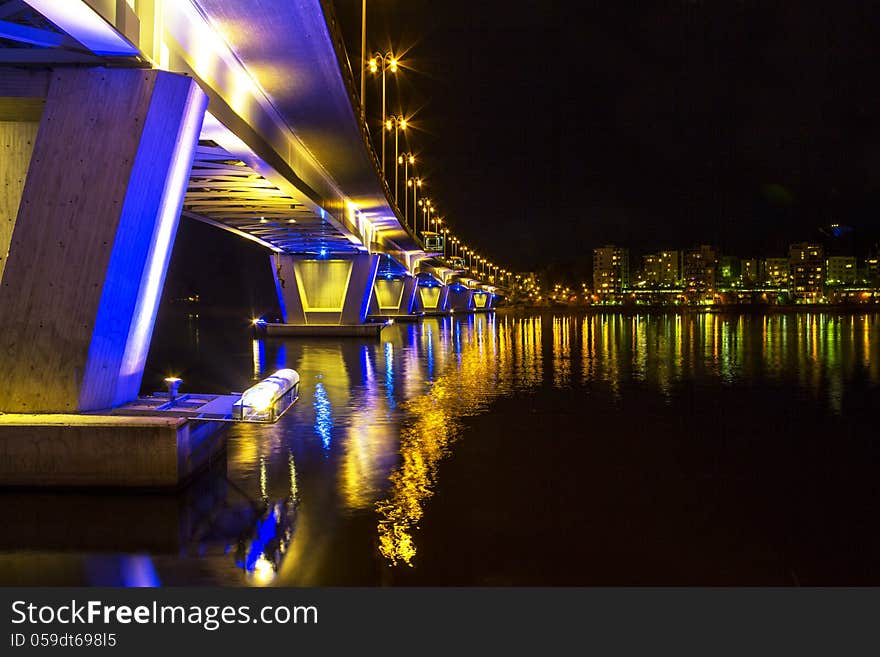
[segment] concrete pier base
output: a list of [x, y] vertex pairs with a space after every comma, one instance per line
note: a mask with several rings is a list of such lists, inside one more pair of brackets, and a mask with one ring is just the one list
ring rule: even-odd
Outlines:
[[267, 337], [359, 337], [378, 338], [382, 330], [389, 323], [364, 323], [366, 324], [340, 325], [304, 325], [282, 324], [266, 324], [264, 330]]
[[376, 315], [368, 316], [368, 320], [372, 322], [386, 322], [390, 320], [396, 323], [416, 323], [421, 319], [421, 314], [396, 314], [394, 315]]
[[177, 417], [137, 417], [72, 414], [0, 414], [0, 487], [110, 487], [133, 488], [175, 488], [185, 483], [225, 448], [225, 422], [195, 421]]

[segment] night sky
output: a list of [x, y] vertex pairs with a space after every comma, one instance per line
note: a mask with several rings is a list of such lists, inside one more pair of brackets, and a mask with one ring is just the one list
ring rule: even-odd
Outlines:
[[[414, 134], [413, 147], [423, 151], [432, 196], [462, 237], [493, 258], [523, 268], [579, 259], [600, 243], [618, 242], [638, 252], [710, 242], [737, 256], [782, 253], [791, 241], [820, 238], [818, 227], [833, 222], [853, 225], [864, 241], [875, 237], [880, 196], [880, 86], [880, 7], [858, 2], [630, 2], [369, 0], [368, 30], [371, 47], [405, 49], [412, 69], [401, 81], [401, 110], [415, 111], [424, 134]], [[353, 63], [359, 52], [360, 0], [336, 0]], [[377, 95], [368, 91], [368, 108], [378, 109]]]
[[[520, 270], [555, 264], [588, 268], [592, 247], [609, 242], [631, 247], [634, 254], [711, 242], [725, 253], [743, 256], [783, 255], [791, 241], [822, 238], [818, 227], [834, 222], [853, 226], [859, 254], [878, 239], [880, 188], [880, 6], [857, 2], [842, 3], [709, 1], [636, 2], [368, 0], [368, 50], [399, 51], [407, 69], [389, 89], [389, 110], [415, 116], [410, 145], [422, 158], [419, 174], [431, 180], [428, 193], [459, 237], [498, 264]], [[195, 271], [173, 267], [169, 280], [174, 289], [196, 288], [266, 257], [260, 250], [220, 231], [183, 222], [175, 253], [189, 248], [216, 260]], [[360, 0], [336, 0], [335, 7], [356, 69], [360, 50]], [[368, 111], [378, 131], [379, 95], [374, 79], [367, 82]], [[246, 275], [238, 295], [263, 297], [264, 275], [251, 281]]]

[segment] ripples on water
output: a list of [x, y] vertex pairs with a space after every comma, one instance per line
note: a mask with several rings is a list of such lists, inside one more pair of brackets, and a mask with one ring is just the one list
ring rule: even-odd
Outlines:
[[[10, 582], [132, 584], [569, 583], [628, 583], [592, 577], [608, 564], [551, 564], [552, 558], [574, 559], [592, 549], [602, 560], [619, 550], [614, 499], [588, 512], [587, 490], [616, 468], [634, 481], [655, 476], [635, 455], [621, 447], [635, 440], [631, 422], [642, 430], [678, 423], [664, 439], [705, 431], [718, 417], [698, 410], [697, 399], [747, 405], [734, 412], [757, 412], [754, 425], [774, 420], [770, 396], [781, 406], [809, 403], [827, 417], [848, 417], [858, 427], [877, 426], [871, 405], [880, 379], [880, 321], [876, 315], [528, 315], [502, 314], [432, 319], [385, 328], [381, 340], [248, 340], [241, 327], [168, 320], [160, 323], [145, 382], [155, 384], [172, 368], [183, 373], [189, 390], [224, 392], [239, 389], [285, 365], [299, 370], [302, 378], [300, 401], [276, 426], [235, 425], [230, 431], [226, 462], [179, 496], [5, 494], [6, 508], [17, 534], [6, 538], [0, 576]], [[662, 463], [664, 472], [681, 468], [687, 482], [708, 476], [738, 481], [753, 465], [712, 465], [691, 447], [678, 464]], [[664, 576], [644, 565], [627, 566], [635, 582], [676, 581], [674, 571], [691, 576], [686, 562]], [[633, 522], [649, 528], [654, 519], [640, 502], [627, 512]], [[695, 531], [690, 517], [673, 516], [660, 532], [681, 521], [679, 534]], [[594, 450], [610, 437], [621, 439], [614, 453]], [[765, 571], [742, 571], [745, 581], [764, 581]], [[710, 569], [705, 581], [737, 581], [737, 574], [714, 577]], [[537, 506], [532, 515], [518, 515], [517, 504]], [[607, 546], [600, 548], [591, 532], [598, 528]], [[571, 547], [548, 546], [564, 534]], [[512, 536], [510, 543], [491, 541], [494, 533]], [[666, 494], [662, 482], [645, 499]], [[729, 504], [726, 493], [718, 493], [717, 505]], [[746, 484], [737, 484], [746, 498], [753, 494]], [[714, 518], [714, 532], [727, 521]]]

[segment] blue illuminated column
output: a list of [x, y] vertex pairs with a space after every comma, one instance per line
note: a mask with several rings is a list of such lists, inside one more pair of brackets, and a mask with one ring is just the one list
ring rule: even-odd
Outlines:
[[441, 295], [440, 299], [439, 310], [443, 312], [447, 312], [451, 309], [450, 302], [450, 293], [451, 287], [447, 284], [443, 286], [441, 291]]
[[418, 278], [414, 276], [410, 276], [406, 278], [401, 303], [400, 314], [413, 314], [416, 310], [416, 297], [418, 289]]
[[0, 410], [8, 412], [74, 412], [110, 408], [133, 399], [138, 394], [157, 309], [208, 97], [188, 77], [155, 70], [87, 68], [53, 70], [0, 287], [0, 364], [4, 380], [0, 390]]

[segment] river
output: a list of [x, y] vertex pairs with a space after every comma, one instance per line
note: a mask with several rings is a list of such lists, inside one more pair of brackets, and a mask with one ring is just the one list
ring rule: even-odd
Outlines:
[[181, 494], [5, 492], [0, 497], [7, 523], [0, 547], [0, 584], [221, 585], [430, 585], [880, 584], [880, 476], [880, 316], [873, 314], [638, 315], [501, 312], [436, 318], [385, 328], [380, 339], [258, 340], [244, 322], [165, 313], [159, 321], [144, 379], [145, 390], [160, 389], [164, 375], [183, 377], [183, 391], [224, 392], [241, 389], [281, 367], [294, 367], [302, 377], [300, 400], [275, 426], [232, 425], [225, 458]]

